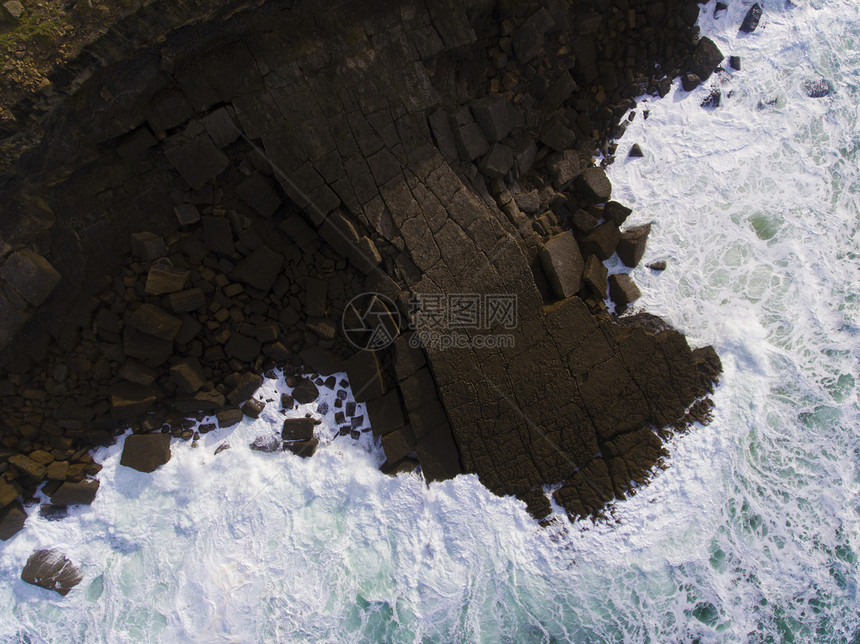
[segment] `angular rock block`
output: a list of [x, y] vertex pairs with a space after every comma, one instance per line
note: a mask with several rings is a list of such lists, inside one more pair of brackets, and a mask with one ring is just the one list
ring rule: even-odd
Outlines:
[[610, 182], [603, 168], [597, 167], [592, 167], [583, 169], [577, 180], [576, 185], [579, 192], [588, 199], [596, 203], [603, 203], [610, 199], [612, 187]]
[[28, 249], [24, 249], [11, 254], [0, 269], [0, 277], [13, 287], [17, 293], [33, 306], [40, 306], [49, 296], [62, 277], [44, 257]]
[[166, 247], [163, 238], [150, 232], [140, 232], [131, 234], [132, 253], [145, 262], [149, 262], [166, 255]]
[[762, 14], [762, 7], [756, 2], [748, 11], [739, 29], [739, 31], [747, 33], [752, 33], [757, 27], [760, 21]]
[[30, 555], [21, 575], [22, 580], [30, 584], [54, 591], [63, 596], [67, 595], [71, 589], [78, 585], [83, 579], [82, 572], [64, 555], [55, 549], [45, 549], [35, 551]]
[[511, 104], [502, 96], [495, 95], [485, 97], [474, 102], [471, 107], [475, 120], [480, 127], [489, 143], [497, 143], [506, 137], [516, 125], [517, 115]]
[[52, 503], [56, 505], [90, 505], [94, 500], [100, 484], [98, 480], [86, 478], [78, 482], [65, 482], [59, 488], [50, 498]]
[[500, 179], [506, 175], [513, 165], [513, 152], [508, 146], [498, 143], [494, 143], [489, 152], [484, 156], [479, 164], [480, 171], [486, 176], [491, 179]]
[[595, 254], [601, 262], [610, 258], [615, 251], [621, 236], [617, 226], [613, 222], [607, 221], [593, 229], [583, 240], [583, 251], [588, 254]]
[[383, 436], [405, 425], [405, 419], [401, 402], [396, 390], [391, 390], [383, 396], [367, 401], [367, 409], [371, 425], [374, 435], [379, 436]]
[[218, 149], [208, 135], [204, 135], [191, 138], [180, 137], [168, 142], [164, 150], [166, 156], [168, 160], [191, 188], [196, 189], [202, 188], [209, 181], [217, 176], [228, 167], [229, 161], [225, 154]]
[[696, 47], [690, 61], [690, 71], [701, 79], [703, 82], [708, 80], [715, 69], [723, 60], [724, 56], [715, 43], [709, 37], [702, 37]]
[[139, 331], [146, 334], [171, 343], [182, 327], [182, 321], [169, 314], [162, 309], [150, 304], [142, 304], [127, 320], [128, 324]]
[[316, 437], [306, 441], [290, 442], [284, 443], [283, 447], [285, 451], [289, 451], [303, 458], [309, 458], [315, 454], [319, 446], [319, 441]]
[[145, 287], [145, 293], [151, 295], [160, 295], [172, 293], [183, 290], [189, 277], [189, 272], [185, 270], [173, 267], [169, 260], [163, 260], [153, 265], [148, 272]]
[[8, 540], [23, 528], [27, 517], [22, 505], [20, 502], [15, 502], [0, 510], [0, 540], [4, 541]]
[[289, 441], [308, 441], [312, 439], [314, 435], [314, 430], [315, 424], [313, 419], [309, 418], [289, 418], [284, 420], [282, 431], [282, 439]]
[[237, 186], [236, 190], [238, 194], [247, 205], [264, 217], [269, 217], [273, 215], [281, 205], [282, 201], [281, 197], [273, 182], [266, 177], [260, 174], [254, 174]]
[[148, 473], [153, 471], [170, 460], [171, 456], [170, 444], [171, 438], [170, 434], [157, 433], [159, 434], [132, 434], [126, 438], [121, 457], [120, 464], [142, 472]]
[[231, 274], [232, 278], [249, 285], [263, 292], [268, 292], [277, 278], [283, 263], [283, 256], [263, 244], [237, 264]]
[[111, 387], [110, 401], [112, 414], [115, 419], [120, 420], [132, 419], [148, 411], [155, 403], [157, 399], [157, 389], [153, 386], [146, 386], [130, 382], [120, 382]]
[[632, 268], [638, 265], [644, 254], [648, 238], [651, 228], [651, 224], [647, 223], [639, 226], [632, 227], [622, 232], [616, 250], [618, 256], [625, 265]]
[[373, 398], [377, 398], [383, 395], [386, 390], [379, 362], [376, 353], [367, 351], [360, 351], [346, 360], [345, 367], [347, 375], [356, 402], [365, 402]]
[[578, 246], [573, 236], [566, 232], [558, 235], [549, 240], [541, 251], [540, 256], [542, 266], [555, 295], [558, 299], [566, 299], [576, 294], [580, 290], [584, 263]]
[[585, 268], [583, 276], [583, 280], [585, 284], [594, 295], [602, 300], [606, 298], [607, 294], [608, 279], [608, 270], [600, 260], [594, 255], [590, 255], [585, 264]]
[[625, 308], [631, 303], [635, 301], [641, 297], [641, 293], [638, 287], [630, 276], [626, 274], [614, 274], [609, 277], [609, 288], [610, 296], [617, 307]]

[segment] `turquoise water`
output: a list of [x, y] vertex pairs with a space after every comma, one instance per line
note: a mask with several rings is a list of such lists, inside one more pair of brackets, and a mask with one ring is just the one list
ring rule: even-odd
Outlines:
[[[751, 35], [736, 34], [746, 8], [737, 0], [716, 20], [713, 1], [704, 6], [700, 24], [725, 52], [742, 56], [743, 71], [719, 75], [723, 104], [713, 112], [698, 107], [709, 88], [673, 93], [639, 107], [610, 172], [616, 198], [634, 207], [630, 224], [655, 221], [643, 265], [632, 272], [644, 295], [639, 304], [685, 331], [692, 345], [715, 344], [725, 367], [713, 424], [672, 440], [670, 466], [636, 496], [615, 506], [609, 522], [571, 524], [563, 517], [552, 529], [539, 529], [516, 499], [493, 497], [470, 475], [427, 488], [414, 475], [391, 479], [375, 470], [382, 456], [370, 442], [356, 444], [323, 425], [325, 445], [312, 460], [252, 452], [244, 446], [277, 422], [271, 415], [204, 436], [199, 448], [175, 444], [173, 460], [150, 476], [119, 467], [119, 445], [100, 452], [102, 487], [95, 503], [58, 523], [31, 518], [27, 529], [0, 549], [0, 574], [13, 581], [0, 588], [0, 641], [171, 642], [175, 641], [618, 642], [860, 642], [859, 556], [860, 552], [860, 301], [860, 4], [843, 0], [786, 3], [766, 0], [763, 24]], [[64, 599], [17, 580], [23, 563], [34, 547], [57, 547], [83, 568], [84, 582]], [[821, 77], [832, 83], [832, 96], [808, 98], [803, 84]], [[622, 160], [633, 142], [645, 150], [644, 159]], [[668, 261], [668, 270], [656, 274], [643, 266], [660, 258]], [[213, 449], [225, 439], [234, 447], [216, 457]]]

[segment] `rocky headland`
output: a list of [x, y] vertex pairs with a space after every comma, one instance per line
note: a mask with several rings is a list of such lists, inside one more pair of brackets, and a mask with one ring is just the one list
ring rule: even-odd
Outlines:
[[[194, 440], [195, 420], [214, 416], [221, 427], [260, 413], [260, 375], [279, 367], [304, 403], [345, 370], [356, 401], [366, 403], [373, 431], [381, 440], [389, 474], [420, 468], [428, 482], [473, 472], [496, 494], [519, 496], [538, 520], [552, 512], [546, 488], [572, 518], [593, 515], [646, 480], [665, 456], [662, 437], [709, 418], [710, 394], [722, 367], [711, 346], [691, 350], [682, 335], [648, 313], [628, 311], [640, 293], [628, 274], [609, 274], [603, 262], [615, 254], [631, 268], [644, 259], [650, 226], [624, 227], [631, 210], [614, 200], [602, 165], [612, 162], [635, 96], [666, 93], [673, 82], [705, 83], [724, 55], [695, 29], [699, 7], [693, 0], [345, 2], [175, 0], [145, 4], [51, 74], [52, 85], [18, 103], [2, 147], [8, 161], [0, 178], [0, 539], [20, 531], [38, 488], [57, 506], [93, 502], [99, 485], [90, 452], [132, 426], [122, 463], [149, 472], [170, 458], [170, 440]], [[458, 328], [457, 346], [440, 346], [409, 330], [428, 310], [414, 307], [415, 298], [515, 295], [515, 323], [505, 316]], [[342, 331], [370, 310], [393, 341], [377, 351], [357, 350]], [[273, 444], [307, 457], [316, 449], [312, 424], [293, 422]], [[476, 340], [494, 333], [512, 340], [494, 347]], [[362, 293], [377, 293], [357, 310], [348, 303]], [[345, 414], [342, 434], [356, 431]]]

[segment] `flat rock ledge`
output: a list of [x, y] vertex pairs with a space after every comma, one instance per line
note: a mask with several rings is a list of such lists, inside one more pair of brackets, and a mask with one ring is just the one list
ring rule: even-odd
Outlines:
[[[599, 3], [525, 2], [503, 10], [488, 0], [421, 4], [335, 1], [322, 13], [311, 3], [192, 1], [170, 6], [157, 2], [132, 15], [57, 74], [52, 90], [18, 107], [18, 130], [1, 143], [18, 149], [18, 160], [0, 180], [0, 197], [7, 206], [0, 234], [0, 539], [10, 539], [26, 522], [25, 506], [39, 486], [57, 505], [92, 502], [99, 487], [90, 451], [132, 428], [123, 450], [122, 465], [150, 473], [169, 460], [171, 439], [192, 440], [217, 425], [194, 422], [213, 415], [222, 428], [259, 416], [266, 402], [252, 398], [266, 375], [280, 368], [296, 388], [281, 406], [312, 400], [343, 370], [388, 458], [382, 470], [394, 475], [420, 468], [427, 482], [473, 472], [496, 494], [519, 496], [539, 520], [551, 513], [545, 487], [572, 518], [595, 515], [648, 479], [664, 456], [663, 437], [709, 419], [711, 393], [722, 368], [712, 347], [691, 350], [681, 334], [636, 308], [639, 291], [628, 272], [648, 257], [649, 223], [625, 228], [631, 209], [611, 199], [612, 187], [594, 152], [611, 164], [635, 95], [664, 92], [682, 72], [708, 78], [723, 54], [694, 31], [699, 6], [692, 0], [628, 0], [623, 12]], [[288, 425], [272, 445], [309, 457], [320, 447], [304, 427]], [[423, 333], [431, 302], [447, 306], [442, 336]], [[341, 435], [357, 437], [361, 421], [346, 407], [338, 416]], [[628, 269], [611, 275], [604, 262], [617, 254]], [[364, 337], [344, 333], [372, 320]], [[480, 310], [454, 320], [468, 301]]]

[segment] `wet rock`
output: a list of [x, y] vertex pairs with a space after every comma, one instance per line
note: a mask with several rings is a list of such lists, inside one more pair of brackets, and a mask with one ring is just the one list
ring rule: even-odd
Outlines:
[[579, 156], [577, 152], [573, 150], [565, 150], [564, 152], [553, 154], [547, 158], [547, 168], [550, 174], [553, 186], [556, 190], [560, 190], [578, 176], [580, 172], [580, 165]]
[[319, 391], [316, 385], [310, 380], [302, 377], [291, 393], [294, 400], [300, 404], [307, 404], [316, 400], [319, 395]]
[[573, 236], [569, 233], [562, 233], [549, 240], [541, 251], [540, 256], [542, 266], [555, 295], [558, 299], [566, 299], [576, 294], [580, 290], [584, 263], [578, 246]]
[[630, 228], [622, 232], [616, 250], [618, 256], [625, 265], [632, 268], [638, 265], [644, 254], [647, 241], [651, 228], [651, 223]]
[[265, 402], [252, 398], [244, 403], [241, 408], [242, 413], [246, 416], [256, 419], [259, 417], [266, 405]]
[[132, 253], [145, 262], [149, 262], [166, 255], [166, 247], [163, 238], [160, 237], [150, 232], [141, 232], [131, 234]]
[[306, 441], [290, 442], [284, 444], [284, 450], [292, 452], [294, 454], [303, 458], [309, 458], [315, 454], [319, 446], [319, 441], [316, 437]]
[[583, 240], [583, 251], [587, 254], [591, 253], [597, 256], [600, 261], [608, 260], [615, 251], [621, 234], [614, 222], [604, 222], [591, 231]]
[[[367, 409], [370, 422], [374, 435], [382, 436], [405, 425], [405, 419], [401, 403], [397, 391], [392, 390], [380, 397], [367, 401]], [[359, 427], [364, 420], [360, 417], [353, 417], [352, 422], [353, 428]]]
[[11, 254], [0, 269], [0, 277], [8, 283], [21, 297], [34, 306], [40, 306], [50, 295], [62, 277], [44, 257], [28, 249], [23, 249]]
[[820, 98], [828, 96], [831, 93], [832, 89], [828, 81], [822, 79], [811, 81], [804, 84], [804, 89], [807, 95], [812, 98]]
[[51, 502], [56, 505], [90, 505], [94, 500], [100, 485], [99, 481], [95, 479], [86, 478], [78, 482], [64, 482], [55, 493], [51, 495]]
[[45, 549], [35, 551], [30, 555], [21, 575], [22, 580], [30, 584], [54, 591], [63, 596], [67, 595], [71, 589], [78, 585], [83, 579], [82, 572], [64, 555], [55, 549]]
[[641, 148], [638, 144], [633, 144], [630, 149], [628, 153], [628, 158], [642, 158], [644, 155]]
[[171, 438], [170, 434], [132, 434], [125, 439], [120, 464], [138, 471], [148, 473], [169, 461], [171, 457], [170, 442]]
[[583, 209], [579, 209], [571, 216], [571, 223], [574, 229], [575, 230], [580, 233], [587, 233], [593, 229], [598, 225], [598, 219], [596, 218], [590, 213]]
[[717, 88], [713, 88], [707, 96], [701, 102], [700, 106], [705, 109], [714, 109], [720, 106], [721, 102], [721, 91]]
[[747, 33], [751, 33], [758, 27], [762, 14], [762, 7], [756, 2], [748, 11], [739, 29], [741, 31]]
[[27, 517], [22, 505], [20, 502], [14, 502], [0, 510], [0, 540], [4, 541], [8, 540], [23, 528]]
[[242, 411], [239, 409], [232, 408], [219, 411], [216, 415], [217, 422], [219, 427], [224, 428], [233, 426], [242, 421], [244, 415]]
[[607, 288], [608, 284], [607, 280], [608, 274], [608, 270], [602, 262], [594, 255], [590, 255], [585, 263], [583, 275], [583, 281], [590, 291], [597, 297], [601, 299], [605, 299], [607, 294]]
[[625, 274], [614, 274], [609, 276], [609, 291], [611, 299], [615, 302], [616, 306], [624, 309], [628, 305], [641, 297], [641, 292], [629, 275]]
[[729, 57], [729, 64], [731, 68], [740, 71], [741, 69], [741, 57], [733, 55]]
[[714, 42], [709, 37], [703, 37], [696, 46], [690, 61], [690, 71], [699, 77], [702, 81], [706, 81], [724, 58], [722, 53]]
[[216, 456], [226, 450], [231, 449], [231, 445], [227, 442], [223, 442], [215, 449], [214, 454]]
[[647, 269], [648, 268], [655, 271], [661, 271], [665, 270], [667, 266], [667, 262], [664, 260], [660, 260], [647, 265]]
[[576, 186], [579, 193], [596, 203], [602, 203], [610, 200], [612, 187], [604, 169], [597, 167], [592, 167], [583, 169], [576, 181]]
[[50, 504], [41, 504], [39, 508], [39, 516], [49, 521], [56, 521], [64, 519], [68, 516], [68, 510], [67, 506]]
[[249, 445], [249, 449], [266, 453], [273, 453], [281, 450], [283, 443], [276, 435], [264, 435], [253, 440]]
[[692, 91], [698, 87], [701, 83], [701, 78], [697, 74], [690, 72], [682, 75], [682, 86], [684, 90], [688, 92]]
[[405, 427], [383, 435], [381, 441], [387, 463], [392, 464], [398, 463], [415, 450], [415, 439], [409, 427]]
[[449, 428], [447, 424], [437, 428], [419, 440], [416, 447], [416, 451], [425, 478], [428, 482], [453, 478], [462, 471], [457, 456], [458, 452]]
[[312, 439], [314, 435], [314, 428], [315, 424], [313, 418], [289, 418], [284, 421], [282, 432], [282, 439], [289, 441], [308, 441]]

